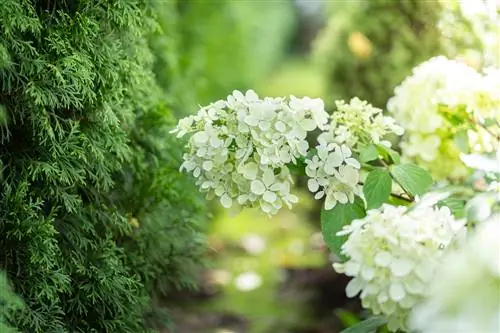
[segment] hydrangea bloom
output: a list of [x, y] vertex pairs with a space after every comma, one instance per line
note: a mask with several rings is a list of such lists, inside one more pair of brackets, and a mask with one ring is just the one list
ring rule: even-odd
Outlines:
[[390, 147], [390, 142], [382, 139], [386, 134], [393, 133], [400, 135], [403, 133], [403, 128], [395, 124], [394, 119], [383, 115], [381, 110], [357, 98], [353, 98], [348, 105], [343, 101], [337, 101], [337, 110], [331, 117], [331, 121], [326, 131], [319, 135], [315, 153], [306, 159], [306, 173], [309, 178], [308, 183], [309, 190], [315, 194], [316, 200], [325, 197], [325, 209], [332, 209], [338, 203], [344, 204], [348, 202], [354, 202], [355, 195], [361, 195], [361, 188], [358, 184], [360, 164], [353, 154], [358, 148], [358, 144], [378, 143]]
[[259, 206], [265, 213], [274, 214], [284, 205], [290, 206], [298, 200], [291, 192], [292, 179], [287, 165], [306, 155], [309, 147], [306, 138], [308, 132], [317, 128], [324, 129], [328, 120], [328, 115], [324, 110], [324, 105], [321, 99], [299, 98], [268, 98], [260, 99], [254, 91], [250, 90], [243, 94], [237, 90], [225, 100], [220, 100], [200, 109], [197, 114], [180, 120], [177, 127], [172, 131], [180, 138], [189, 132], [188, 151], [184, 156], [184, 161], [180, 168], [192, 172], [201, 190], [207, 192], [209, 197], [217, 196], [224, 207], [231, 207], [234, 201], [241, 205], [250, 207]]
[[411, 328], [423, 333], [444, 333], [467, 332], [495, 333], [500, 332], [500, 243], [498, 239], [500, 232], [500, 216], [498, 215], [485, 222], [481, 223], [475, 233], [462, 248], [445, 256], [441, 267], [437, 269], [435, 277], [430, 287], [429, 298], [413, 311], [410, 322]]
[[388, 316], [388, 328], [393, 331], [406, 328], [406, 320], [410, 309], [427, 296], [427, 285], [432, 279], [435, 268], [439, 263], [445, 249], [454, 244], [464, 231], [464, 221], [454, 219], [447, 207], [436, 208], [427, 204], [418, 205], [412, 209], [402, 206], [397, 207], [385, 204], [380, 209], [368, 211], [366, 218], [352, 221], [350, 225], [345, 226], [337, 235], [349, 235], [341, 250], [349, 259], [344, 263], [334, 263], [334, 269], [338, 272], [354, 278], [347, 284], [346, 293], [348, 297], [353, 297], [360, 293], [363, 307], [371, 309], [375, 314], [382, 314]]
[[[465, 64], [440, 56], [431, 59], [414, 68], [413, 74], [405, 79], [395, 90], [395, 96], [389, 100], [387, 108], [394, 116], [397, 121], [405, 127], [406, 133], [401, 144], [404, 158], [409, 161], [415, 161], [429, 169], [436, 178], [460, 178], [468, 172], [459, 159], [460, 150], [452, 135], [452, 127], [442, 115], [443, 106], [452, 112], [457, 112], [462, 108], [467, 112], [465, 116], [478, 123], [482, 123], [489, 117], [499, 117], [497, 110], [500, 106], [500, 100], [498, 90], [500, 79], [497, 71], [490, 69], [485, 77]], [[495, 145], [495, 139], [486, 131], [479, 128], [474, 131], [468, 130], [470, 149], [478, 151], [491, 151]]]

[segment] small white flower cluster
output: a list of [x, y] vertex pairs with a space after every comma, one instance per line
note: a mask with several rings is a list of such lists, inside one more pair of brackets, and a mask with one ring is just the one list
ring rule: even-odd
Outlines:
[[481, 223], [476, 231], [468, 241], [458, 250], [447, 254], [443, 259], [443, 263], [437, 270], [429, 289], [429, 298], [415, 309], [410, 318], [410, 327], [418, 332], [427, 333], [444, 333], [467, 332], [496, 333], [500, 332], [500, 244], [499, 240], [500, 230], [500, 215], [496, 215], [489, 220]]
[[258, 205], [266, 214], [275, 214], [284, 204], [289, 207], [299, 199], [290, 192], [292, 180], [287, 164], [296, 162], [298, 158], [305, 157], [309, 147], [306, 137], [308, 132], [317, 129], [324, 129], [329, 119], [321, 99], [301, 98], [268, 98], [260, 99], [254, 91], [250, 90], [243, 94], [237, 90], [225, 100], [220, 100], [200, 109], [197, 114], [180, 120], [178, 126], [172, 132], [181, 137], [187, 133], [192, 134], [188, 142], [188, 151], [184, 156], [184, 161], [181, 168], [193, 173], [198, 186], [211, 197], [215, 196], [219, 198], [222, 205], [227, 208], [231, 207], [234, 201], [243, 206], [253, 207]]
[[406, 329], [406, 320], [411, 308], [427, 296], [427, 286], [433, 278], [434, 271], [439, 263], [445, 249], [454, 245], [456, 241], [464, 236], [465, 229], [463, 220], [455, 220], [448, 207], [437, 208], [422, 204], [409, 209], [403, 206], [397, 207], [385, 204], [380, 209], [368, 211], [366, 218], [353, 221], [336, 235], [349, 235], [342, 247], [342, 253], [349, 258], [345, 263], [334, 263], [334, 269], [338, 272], [354, 278], [347, 284], [346, 293], [348, 297], [353, 297], [360, 293], [363, 307], [371, 309], [374, 314], [382, 314], [388, 317], [388, 328], [392, 331], [399, 329]]
[[337, 203], [343, 204], [354, 201], [355, 195], [362, 195], [361, 187], [358, 183], [360, 176], [359, 172], [360, 164], [358, 160], [354, 158], [352, 150], [357, 150], [359, 144], [377, 143], [390, 147], [390, 142], [382, 139], [391, 132], [401, 136], [403, 128], [395, 124], [394, 119], [383, 115], [381, 110], [357, 98], [353, 98], [348, 105], [343, 101], [337, 101], [337, 110], [331, 117], [331, 121], [326, 131], [317, 136], [319, 145], [315, 147], [316, 153], [306, 159], [306, 173], [309, 178], [308, 183], [309, 190], [315, 194], [316, 200], [325, 197], [325, 209], [329, 210], [335, 207]]
[[[390, 148], [391, 142], [382, 139], [387, 135], [391, 134], [402, 135], [404, 132], [404, 128], [398, 125], [393, 117], [383, 115], [383, 110], [375, 107], [367, 102], [355, 97], [353, 97], [348, 104], [343, 101], [336, 101], [337, 110], [331, 115], [330, 133], [323, 135], [326, 143], [333, 136], [336, 142], [340, 144], [344, 143], [353, 148], [360, 144], [370, 144], [368, 143], [381, 144]], [[321, 136], [317, 139], [321, 143], [322, 139]]]
[[[439, 56], [430, 59], [414, 68], [413, 73], [402, 82], [395, 90], [395, 94], [388, 102], [387, 109], [401, 125], [405, 127], [406, 133], [401, 144], [403, 155], [407, 160], [415, 161], [425, 166], [438, 178], [448, 177], [459, 178], [465, 175], [467, 170], [460, 162], [459, 157], [460, 149], [450, 135], [452, 127], [441, 113], [440, 106], [445, 106], [450, 110], [457, 110], [462, 106], [468, 117], [481, 124], [488, 117], [499, 117], [500, 99], [498, 91], [500, 79], [499, 71], [491, 69], [484, 76], [472, 68], [462, 63]], [[492, 138], [487, 131], [479, 130], [469, 132], [470, 147], [477, 151], [490, 151], [492, 146]]]

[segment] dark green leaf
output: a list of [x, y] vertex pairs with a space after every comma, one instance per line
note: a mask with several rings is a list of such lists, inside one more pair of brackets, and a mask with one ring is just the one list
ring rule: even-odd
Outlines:
[[408, 192], [413, 195], [421, 195], [427, 192], [427, 191], [432, 184], [433, 180], [429, 172], [417, 165], [413, 164], [400, 164], [391, 166], [391, 171], [392, 175], [397, 182]]
[[378, 169], [370, 172], [363, 186], [363, 190], [366, 202], [367, 202], [367, 209], [372, 209], [380, 207], [387, 200], [390, 195], [392, 186], [392, 179], [388, 171], [383, 169]]
[[378, 159], [379, 153], [376, 146], [372, 144], [370, 144], [370, 145], [362, 147], [359, 152], [360, 154], [359, 159], [360, 157], [360, 162], [367, 162], [372, 161]]
[[376, 331], [380, 326], [384, 325], [387, 321], [386, 317], [380, 316], [374, 316], [362, 321], [357, 324], [344, 330], [340, 332], [343, 333], [372, 333]]
[[341, 248], [347, 237], [345, 236], [337, 236], [336, 233], [342, 229], [346, 225], [350, 224], [352, 220], [362, 218], [367, 215], [366, 214], [363, 201], [357, 196], [354, 203], [344, 204], [337, 204], [332, 210], [321, 210], [321, 225], [323, 237], [330, 250], [336, 254], [340, 258], [344, 260], [347, 258], [341, 254]]

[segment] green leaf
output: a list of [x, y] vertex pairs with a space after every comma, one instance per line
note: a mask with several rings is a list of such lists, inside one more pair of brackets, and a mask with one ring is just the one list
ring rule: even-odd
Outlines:
[[422, 195], [427, 192], [427, 191], [432, 184], [433, 180], [430, 174], [424, 169], [417, 165], [413, 164], [400, 164], [391, 166], [391, 173], [394, 179], [408, 192], [413, 195]]
[[378, 151], [379, 154], [383, 156], [385, 160], [389, 161], [392, 164], [399, 164], [400, 162], [400, 157], [399, 153], [391, 148], [385, 146], [377, 143], [376, 147]]
[[388, 171], [383, 169], [378, 169], [370, 172], [367, 177], [363, 187], [364, 196], [367, 203], [367, 209], [372, 209], [380, 207], [384, 202], [386, 202], [390, 195], [392, 186], [392, 179]]
[[437, 203], [438, 207], [446, 206], [450, 209], [455, 218], [464, 218], [466, 214], [465, 213], [465, 207], [466, 201], [462, 199], [456, 198], [451, 197], [440, 201]]
[[386, 317], [380, 316], [374, 316], [362, 321], [357, 324], [344, 330], [340, 332], [343, 333], [374, 333], [380, 326], [384, 325], [387, 321]]
[[370, 145], [362, 147], [359, 152], [360, 156], [359, 155], [360, 161], [361, 162], [367, 162], [372, 161], [378, 159], [379, 153], [376, 146], [372, 144], [370, 144]]
[[350, 224], [352, 220], [363, 218], [366, 214], [363, 201], [358, 197], [356, 197], [355, 202], [347, 204], [337, 204], [332, 210], [321, 210], [321, 227], [324, 240], [330, 250], [343, 260], [348, 259], [341, 254], [341, 247], [347, 239], [347, 236], [336, 236], [337, 232], [341, 230], [346, 225]]
[[469, 117], [469, 115], [465, 106], [466, 105], [461, 105], [451, 108], [445, 105], [439, 105], [438, 107], [438, 111], [441, 116], [448, 121], [451, 125], [456, 126], [461, 125], [466, 123]]
[[353, 326], [357, 324], [361, 321], [356, 314], [353, 313], [349, 311], [342, 309], [338, 309], [334, 311], [336, 312], [335, 313], [341, 322], [345, 327], [349, 327]]
[[498, 121], [494, 118], [486, 118], [484, 121], [483, 125], [487, 127], [496, 126], [496, 125], [500, 125]]

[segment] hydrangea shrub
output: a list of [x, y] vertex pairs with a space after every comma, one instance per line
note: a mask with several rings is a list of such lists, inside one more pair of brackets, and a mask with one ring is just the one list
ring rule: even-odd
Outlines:
[[[457, 62], [439, 56], [415, 68], [414, 73], [403, 82], [389, 104], [390, 115], [384, 115], [382, 110], [356, 97], [347, 102], [339, 100], [331, 115], [326, 115], [322, 100], [304, 97], [260, 98], [251, 90], [244, 93], [236, 91], [225, 100], [218, 101], [200, 109], [197, 115], [182, 119], [172, 132], [189, 138], [182, 168], [193, 174], [201, 191], [207, 192], [209, 197], [217, 197], [223, 206], [257, 207], [270, 216], [286, 206], [290, 208], [297, 198], [290, 193], [295, 171], [306, 175], [308, 188], [317, 200], [324, 200], [321, 221], [324, 240], [336, 257], [333, 269], [352, 278], [345, 291], [349, 297], [360, 296], [363, 306], [376, 316], [351, 328], [348, 332], [367, 333], [386, 323], [390, 331], [430, 333], [453, 327], [455, 321], [492, 333], [500, 308], [497, 270], [500, 265], [497, 245], [481, 229], [496, 230], [492, 221], [499, 218], [500, 199], [498, 195], [500, 170], [500, 153], [493, 151], [499, 144], [498, 70], [491, 69], [482, 73]], [[471, 257], [480, 256], [474, 269], [484, 273], [488, 280], [480, 294], [486, 299], [483, 312], [467, 305], [467, 290], [456, 297], [451, 285], [438, 281], [436, 274], [451, 280], [452, 272], [457, 280], [465, 273], [463, 285], [472, 284], [480, 275], [466, 272], [464, 250]], [[457, 149], [456, 163], [471, 180], [466, 183], [435, 183], [430, 171], [441, 157], [439, 151], [451, 145]], [[310, 145], [305, 139], [308, 132], [319, 132], [316, 145]], [[402, 156], [391, 144], [393, 137], [402, 137]], [[482, 248], [475, 239], [486, 236]], [[480, 298], [470, 295], [472, 304]], [[461, 303], [452, 307], [453, 300]], [[432, 288], [443, 289], [433, 293]]]

